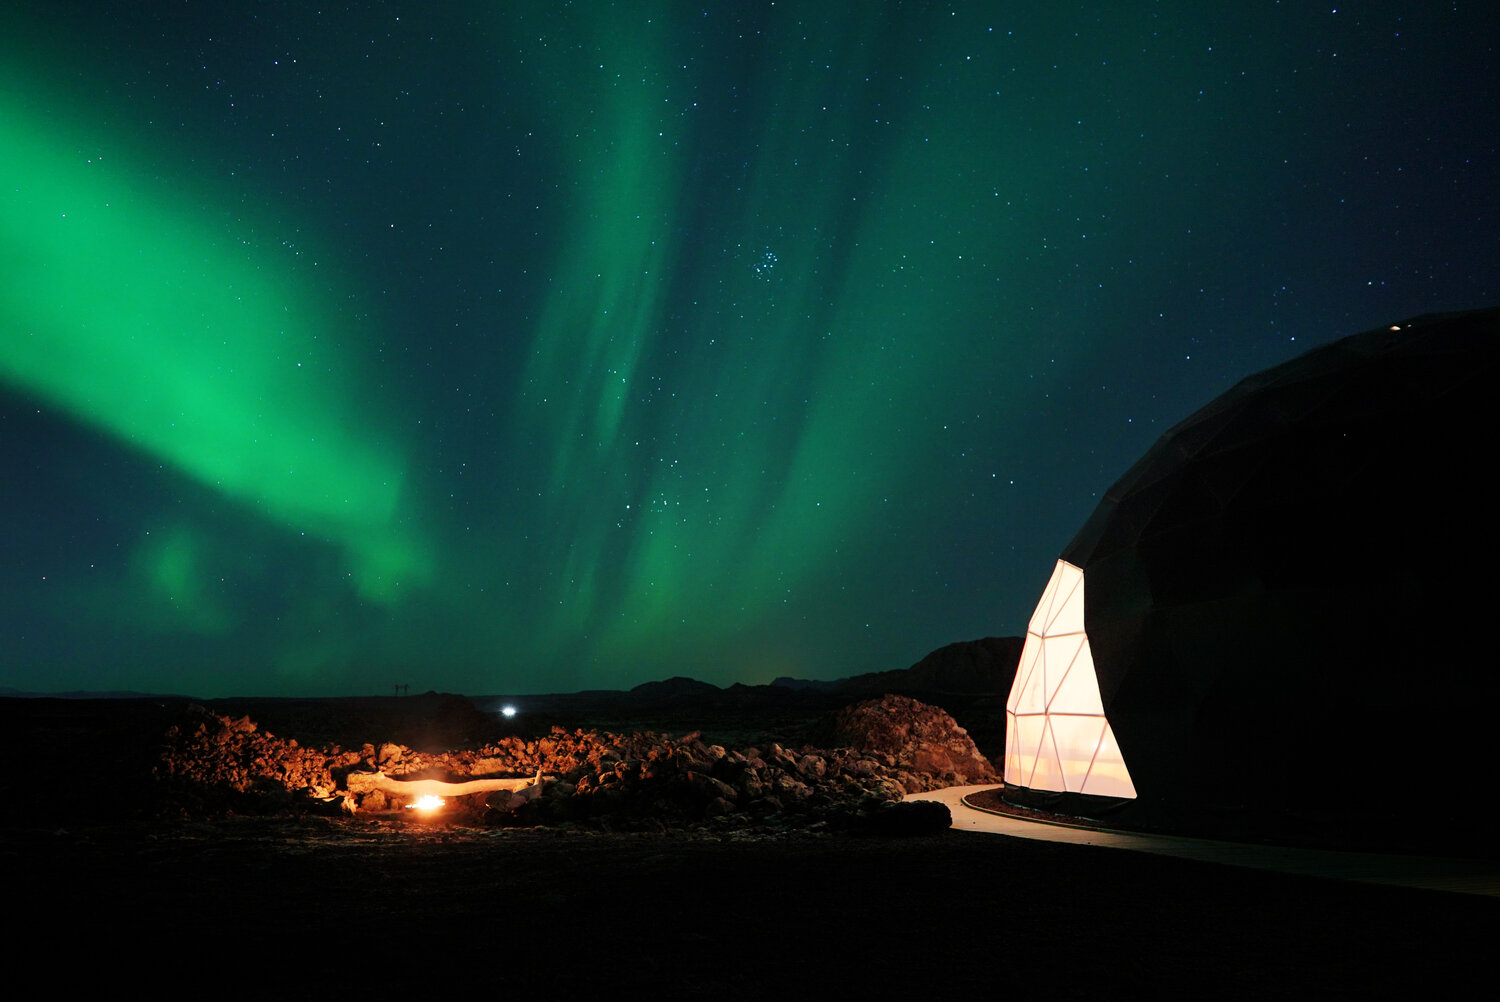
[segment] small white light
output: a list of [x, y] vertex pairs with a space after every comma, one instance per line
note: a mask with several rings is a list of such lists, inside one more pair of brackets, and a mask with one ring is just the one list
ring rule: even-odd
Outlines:
[[517, 708], [513, 705], [508, 704], [502, 707], [501, 712], [502, 715], [507, 718], [511, 718], [515, 716], [517, 712]]

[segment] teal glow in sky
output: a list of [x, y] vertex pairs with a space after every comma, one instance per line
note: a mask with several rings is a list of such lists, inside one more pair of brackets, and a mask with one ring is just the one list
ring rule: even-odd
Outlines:
[[421, 549], [397, 522], [405, 463], [398, 451], [380, 440], [380, 422], [366, 417], [376, 403], [347, 373], [359, 364], [351, 351], [338, 355], [322, 342], [338, 323], [294, 269], [254, 245], [252, 220], [227, 233], [199, 219], [193, 206], [214, 197], [143, 180], [129, 162], [128, 144], [111, 144], [85, 125], [58, 128], [17, 99], [24, 83], [0, 96], [4, 141], [0, 164], [9, 182], [0, 193], [0, 246], [5, 247], [5, 282], [0, 287], [0, 321], [5, 331], [0, 378], [153, 459], [262, 513], [279, 525], [338, 543], [346, 552], [354, 585], [369, 600], [394, 600], [402, 578], [421, 577]]
[[214, 695], [378, 693], [393, 684], [476, 693], [612, 688], [682, 673], [722, 684], [902, 667], [950, 640], [1020, 632], [1055, 559], [1107, 487], [1165, 428], [1239, 378], [1328, 339], [1415, 313], [1494, 304], [1497, 253], [1496, 26], [1491, 16], [1392, 2], [1336, 12], [1283, 5], [1088, 5], [1056, 15], [1043, 5], [575, 4], [567, 8], [373, 5], [355, 13], [266, 3], [233, 10], [148, 2], [100, 19], [89, 4], [22, 5], [0, 16], [0, 493], [10, 531], [0, 564], [0, 684], [29, 690], [129, 689]]

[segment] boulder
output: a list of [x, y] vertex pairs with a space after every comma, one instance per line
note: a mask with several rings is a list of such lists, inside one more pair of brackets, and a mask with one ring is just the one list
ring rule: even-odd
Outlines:
[[952, 779], [955, 784], [984, 782], [994, 778], [994, 767], [979, 751], [966, 731], [945, 711], [908, 697], [887, 694], [878, 699], [869, 700], [841, 709], [824, 722], [820, 730], [826, 744], [851, 747], [864, 752], [888, 755], [898, 769], [942, 779]]
[[857, 832], [870, 835], [890, 836], [931, 835], [948, 830], [952, 824], [951, 812], [945, 804], [937, 801], [902, 801], [883, 804], [877, 809], [858, 819], [853, 828]]

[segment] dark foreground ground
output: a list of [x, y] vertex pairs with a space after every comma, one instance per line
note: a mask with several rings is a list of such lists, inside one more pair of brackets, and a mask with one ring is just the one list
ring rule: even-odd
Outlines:
[[154, 709], [125, 724], [109, 707], [48, 711], [24, 707], [7, 711], [12, 748], [2, 788], [12, 801], [0, 815], [0, 862], [13, 929], [4, 940], [13, 971], [35, 970], [53, 996], [84, 987], [163, 998], [334, 998], [354, 991], [372, 997], [475, 998], [679, 997], [713, 999], [1008, 997], [1019, 998], [1439, 998], [1489, 992], [1500, 903], [1492, 899], [1276, 875], [1096, 848], [1043, 844], [970, 833], [888, 838], [833, 833], [633, 835], [534, 829], [483, 830], [397, 817], [237, 817], [191, 820], [149, 819], [132, 810], [126, 779], [150, 756]]
[[22, 922], [7, 947], [20, 966], [41, 965], [49, 988], [150, 986], [155, 997], [325, 997], [354, 987], [422, 991], [424, 997], [489, 995], [744, 998], [932, 997], [940, 993], [1077, 998], [1115, 997], [1294, 998], [1442, 997], [1486, 983], [1500, 908], [1488, 899], [1278, 876], [1100, 849], [1048, 845], [966, 833], [903, 839], [805, 835], [751, 839], [455, 829], [404, 820], [250, 819], [5, 830], [0, 849], [12, 919]]

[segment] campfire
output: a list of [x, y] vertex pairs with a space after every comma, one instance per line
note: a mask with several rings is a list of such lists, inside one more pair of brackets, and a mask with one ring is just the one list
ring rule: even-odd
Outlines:
[[[425, 818], [435, 818], [442, 814], [452, 814], [454, 809], [443, 811], [455, 799], [507, 790], [529, 800], [540, 794], [544, 782], [556, 778], [542, 775], [539, 769], [533, 777], [489, 777], [458, 782], [433, 779], [399, 779], [386, 776], [383, 771], [349, 774], [346, 781], [351, 794], [361, 794], [379, 791], [404, 803], [405, 809]], [[465, 811], [459, 806], [458, 814]]]

